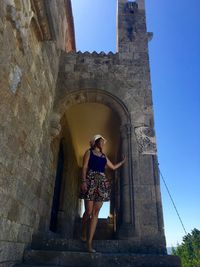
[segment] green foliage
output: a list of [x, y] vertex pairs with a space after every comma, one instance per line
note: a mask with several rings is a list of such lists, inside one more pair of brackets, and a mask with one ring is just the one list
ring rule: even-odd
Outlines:
[[183, 267], [200, 267], [200, 231], [196, 229], [193, 229], [191, 233], [192, 234], [187, 234], [187, 235], [183, 237], [183, 242], [175, 248], [172, 248], [172, 254], [175, 255], [179, 256], [181, 258], [182, 266]]

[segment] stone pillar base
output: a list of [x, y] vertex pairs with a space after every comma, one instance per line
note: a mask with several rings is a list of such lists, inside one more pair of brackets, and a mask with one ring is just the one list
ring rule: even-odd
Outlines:
[[135, 240], [135, 234], [134, 225], [130, 224], [124, 224], [126, 223], [122, 224], [117, 232], [116, 237], [117, 239], [122, 240], [132, 240], [134, 238]]

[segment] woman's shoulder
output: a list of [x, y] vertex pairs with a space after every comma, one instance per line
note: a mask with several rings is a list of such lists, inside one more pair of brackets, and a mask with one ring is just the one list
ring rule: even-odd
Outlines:
[[91, 151], [91, 149], [87, 149], [84, 154], [85, 155], [90, 155]]

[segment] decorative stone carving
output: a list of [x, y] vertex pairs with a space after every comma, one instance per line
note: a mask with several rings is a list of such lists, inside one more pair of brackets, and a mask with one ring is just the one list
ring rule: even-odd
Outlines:
[[59, 135], [59, 134], [61, 130], [60, 119], [60, 115], [56, 113], [53, 113], [50, 118], [50, 134], [52, 138], [54, 138]]
[[73, 100], [72, 103], [77, 103], [78, 104], [86, 102], [87, 96], [85, 93], [79, 93], [81, 94], [76, 94], [73, 96]]
[[142, 154], [149, 154], [153, 155], [157, 154], [156, 142], [155, 133], [153, 129], [149, 127], [145, 126], [135, 127], [135, 132], [137, 140], [137, 141], [139, 148], [139, 152]]

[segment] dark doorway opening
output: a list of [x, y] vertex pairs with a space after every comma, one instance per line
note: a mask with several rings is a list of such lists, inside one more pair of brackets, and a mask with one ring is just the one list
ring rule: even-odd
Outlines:
[[61, 140], [59, 149], [58, 160], [56, 175], [54, 190], [53, 200], [51, 213], [50, 228], [51, 231], [56, 232], [57, 228], [57, 220], [59, 208], [60, 202], [60, 197], [62, 181], [63, 176], [64, 158], [64, 151], [63, 140]]

